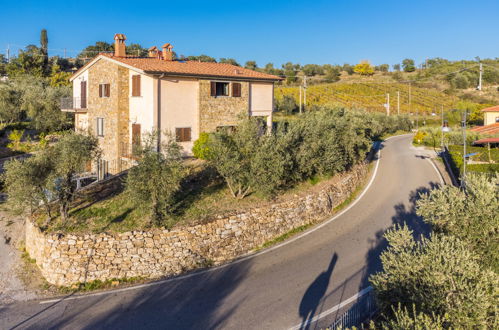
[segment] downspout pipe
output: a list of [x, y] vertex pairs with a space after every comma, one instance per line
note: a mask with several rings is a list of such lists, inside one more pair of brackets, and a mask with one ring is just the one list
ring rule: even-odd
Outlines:
[[165, 74], [162, 74], [158, 76], [157, 90], [157, 151], [160, 152], [161, 150], [161, 79], [165, 77]]

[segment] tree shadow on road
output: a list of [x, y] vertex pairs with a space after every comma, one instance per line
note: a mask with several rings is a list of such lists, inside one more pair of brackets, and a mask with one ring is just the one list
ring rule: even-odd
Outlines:
[[302, 319], [300, 329], [309, 329], [312, 320], [315, 315], [320, 304], [328, 288], [332, 273], [339, 257], [335, 251], [329, 264], [328, 268], [316, 277], [316, 278], [307, 289], [301, 301], [299, 308], [299, 314]]
[[68, 301], [72, 308], [65, 308], [63, 317], [53, 318], [44, 325], [42, 320], [37, 324], [41, 327], [56, 328], [116, 329], [212, 329], [221, 327], [236, 310], [245, 297], [238, 297], [225, 305], [227, 297], [237, 289], [251, 268], [251, 260], [245, 260], [234, 264], [205, 272], [193, 273], [190, 277], [175, 279], [165, 282], [118, 293], [108, 292], [101, 296], [90, 297]]
[[[422, 218], [416, 214], [416, 204], [421, 194], [426, 193], [440, 186], [438, 183], [431, 182], [426, 186], [420, 187], [410, 192], [409, 199], [409, 205], [401, 203], [394, 205], [395, 215], [392, 216], [392, 225], [391, 227], [404, 225], [413, 231], [415, 239], [420, 239], [421, 235], [426, 236], [430, 235], [431, 228], [428, 224], [424, 223]], [[372, 274], [382, 271], [382, 265], [380, 257], [382, 253], [387, 247], [387, 242], [384, 236], [387, 230], [380, 230], [373, 236], [375, 237], [369, 239], [370, 248], [365, 257], [366, 265], [363, 270], [362, 280], [360, 282], [358, 292], [370, 286], [370, 282], [369, 279]]]

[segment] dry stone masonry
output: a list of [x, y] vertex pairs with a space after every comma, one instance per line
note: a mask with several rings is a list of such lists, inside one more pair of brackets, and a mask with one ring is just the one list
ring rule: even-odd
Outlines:
[[44, 233], [30, 221], [26, 221], [26, 248], [31, 257], [35, 259], [44, 277], [53, 285], [68, 286], [79, 282], [137, 277], [152, 278], [175, 275], [191, 269], [225, 263], [250, 252], [270, 240], [300, 226], [319, 222], [332, 213], [333, 208], [345, 201], [367, 176], [367, 165], [358, 165], [349, 172], [340, 175], [328, 185], [319, 190], [265, 207], [250, 209], [240, 213], [218, 218], [208, 223], [171, 229], [156, 229], [148, 231], [136, 231], [114, 234], [105, 233], [95, 234], [80, 234]]

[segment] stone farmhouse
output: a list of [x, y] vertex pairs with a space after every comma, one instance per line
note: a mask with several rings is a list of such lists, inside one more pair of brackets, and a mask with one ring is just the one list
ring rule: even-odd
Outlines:
[[98, 166], [104, 174], [115, 174], [133, 162], [132, 148], [143, 142], [147, 134], [160, 131], [159, 140], [163, 141], [169, 137], [175, 137], [184, 150], [185, 155], [191, 155], [193, 143], [199, 136], [201, 132], [212, 132], [223, 127], [235, 126], [242, 116], [258, 116], [266, 121], [267, 126], [271, 125], [274, 105], [274, 83], [282, 78], [228, 64], [178, 60], [174, 60], [173, 47], [170, 43], [163, 44], [161, 52], [156, 46], [151, 47], [147, 57], [127, 56], [125, 43], [126, 37], [122, 34], [116, 34], [114, 38], [115, 42], [114, 53], [101, 53], [76, 72], [70, 79], [73, 84], [73, 97], [61, 100], [61, 110], [75, 113], [75, 130], [89, 133], [98, 137], [102, 155]]

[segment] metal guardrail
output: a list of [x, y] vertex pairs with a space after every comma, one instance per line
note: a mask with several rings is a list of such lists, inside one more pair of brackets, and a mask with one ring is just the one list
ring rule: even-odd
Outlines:
[[60, 99], [60, 106], [62, 111], [70, 111], [85, 110], [87, 107], [87, 98], [77, 97], [64, 97]]
[[332, 330], [350, 328], [355, 327], [359, 327], [362, 323], [367, 321], [377, 312], [377, 308], [375, 300], [374, 290], [371, 290], [366, 294], [361, 297], [344, 313], [340, 316], [327, 328]]

